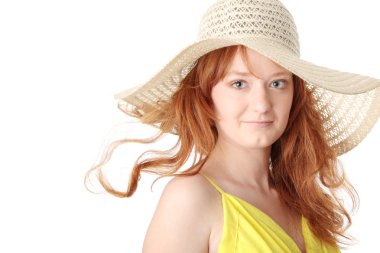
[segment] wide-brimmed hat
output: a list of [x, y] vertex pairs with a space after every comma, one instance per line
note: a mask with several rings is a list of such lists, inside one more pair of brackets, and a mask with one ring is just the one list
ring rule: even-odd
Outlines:
[[119, 100], [119, 108], [124, 111], [127, 106], [133, 106], [143, 113], [146, 106], [153, 107], [160, 111], [160, 103], [170, 100], [181, 81], [195, 65], [198, 58], [213, 50], [229, 46], [240, 45], [255, 50], [290, 71], [304, 80], [317, 102], [315, 107], [321, 112], [329, 144], [335, 149], [338, 155], [345, 153], [360, 143], [372, 128], [380, 115], [380, 80], [362, 75], [334, 70], [311, 63], [300, 59], [299, 39], [296, 27], [292, 16], [283, 4], [277, 0], [220, 0], [208, 8], [201, 21], [197, 41], [184, 49], [148, 82], [123, 91], [116, 94], [115, 98]]

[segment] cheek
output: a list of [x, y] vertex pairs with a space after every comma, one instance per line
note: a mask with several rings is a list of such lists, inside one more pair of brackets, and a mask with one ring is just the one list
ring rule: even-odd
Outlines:
[[277, 116], [281, 121], [282, 122], [287, 122], [288, 120], [292, 104], [293, 98], [293, 93], [291, 93], [281, 97], [277, 97], [273, 100], [275, 101], [273, 104], [273, 110]]
[[289, 117], [292, 104], [293, 97], [291, 95], [291, 97], [287, 99], [284, 101], [283, 102], [281, 107], [280, 110], [282, 120], [286, 123], [288, 122]]
[[214, 92], [212, 92], [212, 98], [215, 112], [217, 116], [221, 119], [228, 118], [234, 114], [236, 110], [236, 104], [233, 98], [230, 97], [224, 94], [219, 90], [214, 90]]
[[235, 100], [226, 98], [227, 99], [222, 99], [217, 101], [214, 104], [214, 109], [217, 116], [220, 120], [229, 120], [229, 121], [238, 119], [243, 110], [243, 106]]
[[292, 97], [290, 98], [289, 98], [286, 104], [286, 106], [284, 106], [284, 109], [287, 115], [289, 115], [292, 105], [293, 99], [293, 97]]

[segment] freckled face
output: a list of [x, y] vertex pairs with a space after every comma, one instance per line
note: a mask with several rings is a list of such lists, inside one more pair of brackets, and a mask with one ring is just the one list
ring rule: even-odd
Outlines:
[[219, 120], [216, 124], [219, 136], [219, 141], [225, 141], [246, 148], [252, 149], [269, 147], [281, 136], [285, 129], [287, 124], [292, 103], [293, 95], [293, 82], [292, 73], [264, 56], [253, 50], [247, 49], [247, 60], [249, 64], [247, 65], [240, 50], [236, 54], [233, 58], [225, 77], [221, 80], [212, 88], [211, 95], [213, 101], [216, 114]]

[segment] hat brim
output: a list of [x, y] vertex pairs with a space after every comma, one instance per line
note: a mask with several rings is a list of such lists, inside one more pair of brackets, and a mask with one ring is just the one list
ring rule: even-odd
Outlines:
[[[124, 99], [130, 95], [138, 93], [143, 90], [147, 90], [156, 86], [158, 81], [165, 81], [165, 79], [173, 79], [173, 77], [184, 77], [180, 73], [185, 69], [192, 65], [199, 58], [207, 53], [220, 48], [236, 45], [243, 45], [249, 48], [257, 51], [298, 76], [307, 82], [318, 87], [342, 94], [357, 94], [369, 91], [376, 88], [380, 87], [380, 80], [370, 77], [358, 74], [340, 71], [317, 65], [300, 58], [293, 53], [287, 50], [283, 50], [275, 44], [270, 41], [262, 39], [242, 39], [233, 40], [221, 39], [210, 39], [201, 41], [193, 44], [183, 50], [149, 81], [145, 84], [134, 87], [115, 94], [115, 99]], [[174, 86], [178, 85], [174, 79]]]
[[181, 81], [193, 67], [198, 58], [216, 49], [236, 45], [243, 45], [260, 53], [295, 74], [314, 87], [314, 95], [318, 101], [319, 110], [323, 110], [325, 125], [330, 144], [336, 148], [338, 154], [344, 153], [356, 146], [367, 134], [376, 122], [380, 114], [380, 80], [367, 76], [335, 70], [317, 65], [302, 59], [284, 45], [279, 45], [272, 41], [264, 39], [240, 38], [235, 40], [225, 39], [210, 39], [197, 42], [184, 49], [147, 83], [117, 93], [114, 97], [141, 109], [145, 103], [154, 107], [158, 101], [169, 100]]

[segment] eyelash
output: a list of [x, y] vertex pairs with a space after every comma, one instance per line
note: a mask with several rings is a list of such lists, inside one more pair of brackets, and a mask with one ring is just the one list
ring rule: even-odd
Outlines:
[[[285, 86], [287, 82], [285, 81], [287, 80], [276, 80], [271, 83], [272, 84], [278, 82], [282, 82], [283, 84], [283, 85], [281, 88], [277, 88], [280, 89], [284, 86]], [[239, 80], [234, 82], [233, 81], [232, 86], [236, 87], [234, 85], [238, 83], [245, 83], [245, 81], [241, 80]], [[236, 89], [240, 89], [242, 88], [238, 88]]]
[[286, 80], [277, 80], [271, 83], [272, 84], [276, 82], [282, 82], [283, 84], [281, 88], [278, 89], [280, 89], [284, 87], [287, 83]]
[[[236, 87], [234, 85], [238, 83], [244, 83], [244, 81], [243, 80], [239, 80], [234, 82], [233, 81], [232, 86]], [[236, 89], [240, 89], [242, 88], [238, 88]]]

